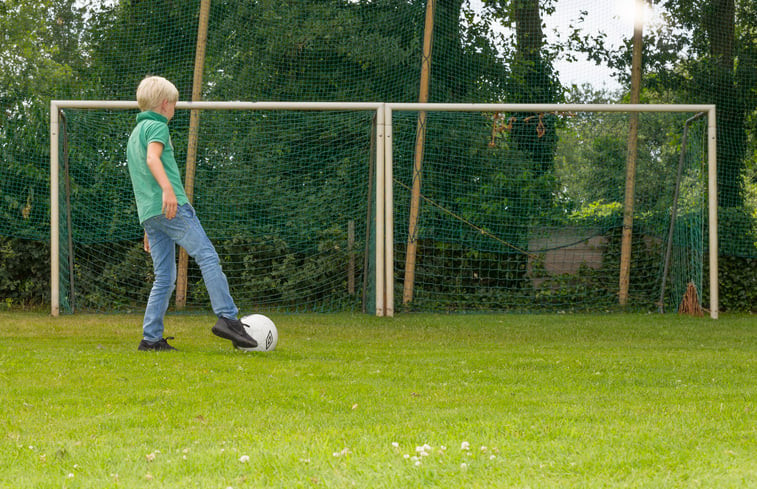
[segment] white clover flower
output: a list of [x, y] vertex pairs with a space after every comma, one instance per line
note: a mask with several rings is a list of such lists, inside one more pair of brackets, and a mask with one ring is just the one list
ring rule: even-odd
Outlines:
[[150, 462], [154, 461], [156, 457], [156, 453], [154, 452], [147, 454], [145, 457], [148, 462]]
[[465, 441], [464, 440], [461, 444], [461, 450], [468, 450], [470, 449], [470, 445], [469, 442]]
[[462, 470], [466, 470], [468, 466], [466, 463], [461, 463], [460, 467]]
[[76, 476], [72, 473], [68, 473], [67, 478], [73, 478]]
[[405, 459], [409, 459], [410, 457], [410, 455], [408, 454], [404, 454], [403, 457]]
[[496, 459], [496, 455], [492, 455], [488, 458], [491, 460], [492, 460]]
[[419, 460], [414, 463], [414, 464], [416, 467], [421, 465], [421, 463]]
[[248, 463], [250, 459], [251, 458], [247, 455], [244, 455], [240, 457], [239, 460], [241, 463]]
[[393, 442], [391, 443], [392, 447], [397, 448], [399, 448], [399, 443], [397, 442]]

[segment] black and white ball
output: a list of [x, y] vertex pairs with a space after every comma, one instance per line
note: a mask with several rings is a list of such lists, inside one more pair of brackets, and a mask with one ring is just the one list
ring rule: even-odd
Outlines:
[[269, 352], [276, 348], [278, 340], [278, 334], [276, 326], [272, 320], [266, 316], [261, 314], [253, 314], [240, 318], [248, 335], [257, 341], [258, 346], [254, 348], [249, 348], [237, 347], [239, 350], [246, 351]]

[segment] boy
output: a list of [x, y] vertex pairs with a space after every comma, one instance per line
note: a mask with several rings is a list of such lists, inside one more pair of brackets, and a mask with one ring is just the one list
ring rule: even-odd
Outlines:
[[218, 319], [212, 330], [215, 335], [232, 341], [235, 346], [253, 348], [258, 344], [246, 333], [242, 324], [236, 317], [238, 310], [230, 294], [227, 280], [221, 268], [218, 256], [207, 236], [186, 196], [175, 159], [167, 124], [172, 119], [179, 94], [174, 85], [163, 77], [151, 76], [142, 80], [137, 89], [137, 100], [141, 113], [137, 115], [137, 124], [129, 139], [127, 147], [127, 161], [136, 201], [140, 223], [145, 228], [144, 247], [152, 256], [155, 278], [146, 309], [143, 324], [143, 338], [138, 347], [138, 351], [162, 351], [175, 350], [163, 336], [163, 321], [176, 281], [175, 244], [181, 245], [200, 267], [213, 309]]

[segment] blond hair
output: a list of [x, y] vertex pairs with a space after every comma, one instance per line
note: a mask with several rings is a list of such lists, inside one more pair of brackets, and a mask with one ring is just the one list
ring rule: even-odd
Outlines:
[[178, 102], [179, 94], [175, 86], [171, 82], [164, 78], [159, 76], [148, 76], [141, 81], [137, 89], [136, 96], [139, 108], [143, 111], [148, 110], [152, 110], [160, 106], [165, 99], [170, 103]]

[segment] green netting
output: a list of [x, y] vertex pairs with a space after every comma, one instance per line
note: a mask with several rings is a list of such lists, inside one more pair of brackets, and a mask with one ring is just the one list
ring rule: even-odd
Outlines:
[[[300, 311], [373, 310], [373, 283], [365, 280], [365, 257], [370, 256], [373, 189], [371, 184], [373, 117], [376, 112], [201, 111], [202, 130], [198, 143], [193, 203], [206, 231], [216, 247], [239, 309]], [[135, 117], [136, 111], [66, 110], [63, 152], [61, 192], [62, 305], [69, 310], [130, 310], [142, 308], [152, 285], [151, 259], [142, 249], [143, 228], [139, 225], [123, 147]], [[190, 260], [186, 306], [189, 310], [206, 307], [209, 302], [199, 269]], [[187, 145], [189, 111], [177, 111], [172, 124], [176, 136], [172, 138], [180, 162]], [[109, 137], [102, 139], [96, 136], [102, 127], [108, 127]]]
[[[618, 307], [620, 257], [628, 118], [630, 114], [612, 113], [533, 114], [427, 113], [426, 143], [421, 171], [414, 171], [417, 113], [397, 113], [394, 124], [395, 268], [398, 309], [451, 311], [456, 310], [550, 311], [613, 310]], [[657, 310], [663, 285], [663, 307], [676, 309], [690, 281], [702, 291], [703, 225], [706, 213], [706, 148], [703, 143], [705, 128], [701, 120], [688, 135], [681, 176], [667, 283], [662, 282], [684, 122], [691, 114], [646, 114], [640, 116], [633, 254], [628, 306], [636, 309]], [[409, 297], [405, 287], [410, 242], [416, 242], [415, 275]], [[419, 218], [413, 228], [411, 189], [415, 178], [422, 180]], [[545, 152], [552, 153], [549, 158], [538, 159]], [[538, 129], [540, 117], [545, 129]]]
[[[430, 64], [429, 102], [537, 103], [629, 102], [632, 27], [624, 1], [587, 3], [581, 0], [323, 0], [283, 1], [211, 0], [200, 91], [202, 100], [418, 102], [423, 59]], [[530, 258], [539, 247], [569, 249], [572, 241], [606, 240], [607, 254], [615, 251], [618, 229], [627, 134], [627, 120], [605, 115], [545, 116], [545, 139], [529, 149], [517, 130], [497, 133], [494, 149], [489, 147], [493, 122], [488, 116], [430, 114], [423, 178], [421, 261], [413, 310], [524, 309], [523, 303], [556, 310], [605, 307], [614, 292], [583, 294], [587, 305], [571, 305], [560, 290], [589, 288], [594, 267], [578, 269], [575, 283], [560, 274], [535, 277], [550, 257]], [[163, 75], [176, 83], [183, 101], [192, 97], [201, 1], [155, 0], [5, 0], [0, 6], [0, 237], [3, 262], [0, 271], [0, 298], [44, 303], [33, 285], [50, 279], [36, 272], [42, 249], [49, 244], [49, 101], [54, 99], [133, 100], [137, 83], [147, 74]], [[344, 253], [348, 221], [355, 220], [358, 283], [372, 272], [364, 270], [364, 252], [373, 253], [366, 231], [370, 129], [369, 114], [207, 113], [201, 115], [197, 210], [220, 248], [239, 246], [265, 256], [274, 247], [285, 270], [290, 260], [345, 281], [344, 259], [307, 251], [333, 242]], [[757, 257], [757, 139], [754, 132], [757, 121], [757, 4], [750, 0], [654, 0], [644, 30], [641, 102], [717, 104], [720, 256], [742, 259]], [[71, 171], [72, 233], [63, 221], [62, 250], [73, 249], [74, 291], [88, 283], [94, 291], [71, 296], [81, 309], [113, 310], [143, 307], [151, 267], [138, 249], [140, 232], [122, 168], [124, 147], [134, 114], [102, 111], [66, 111]], [[640, 174], [633, 259], [631, 293], [635, 304], [655, 304], [654, 285], [664, 261], [656, 248], [666, 239], [671, 187], [683, 126], [679, 116], [643, 116], [649, 135], [658, 138], [654, 146], [640, 141], [640, 159], [664, 159], [666, 176]], [[275, 272], [247, 266], [242, 258], [228, 258], [225, 267], [248, 276], [232, 286], [250, 307], [319, 310], [354, 309], [367, 300], [360, 293], [343, 298], [343, 283], [333, 295], [312, 283], [313, 295], [292, 295]], [[395, 249], [397, 283], [402, 284], [409, 209], [404, 187], [412, 185], [412, 141], [418, 114], [397, 114]], [[679, 297], [677, 272], [707, 265], [695, 244], [706, 232], [707, 222], [688, 211], [701, 202], [683, 191], [670, 270], [668, 306]], [[270, 165], [282, 181], [247, 182], [226, 165], [231, 159]], [[314, 178], [335, 164], [343, 173], [319, 183], [322, 193], [304, 198], [293, 183], [299, 178]], [[692, 127], [686, 167], [701, 165], [703, 130], [701, 121]], [[234, 208], [231, 190], [220, 199], [226, 178], [243, 190], [261, 192], [269, 202], [241, 199]], [[187, 148], [187, 114], [171, 123], [176, 150]], [[589, 236], [567, 234], [577, 219], [596, 216], [600, 224]], [[471, 287], [504, 282], [516, 284], [512, 296], [504, 299], [497, 286], [484, 293]], [[427, 7], [433, 6], [432, 50], [423, 53]], [[239, 224], [274, 211], [281, 210], [279, 220], [259, 221], [251, 228]], [[125, 274], [133, 280], [108, 292], [97, 289]], [[443, 296], [456, 286], [463, 292], [457, 299], [439, 298], [428, 292], [439, 287]], [[317, 273], [290, 279], [304, 289]], [[189, 294], [203, 293], [195, 270]], [[457, 276], [429, 271], [433, 262]], [[601, 271], [608, 273], [613, 260], [603, 258]], [[663, 184], [667, 186], [657, 194], [644, 187]], [[468, 233], [471, 225], [484, 229], [487, 233]], [[202, 305], [202, 296], [190, 296], [193, 304]], [[600, 157], [608, 164], [591, 166]]]

